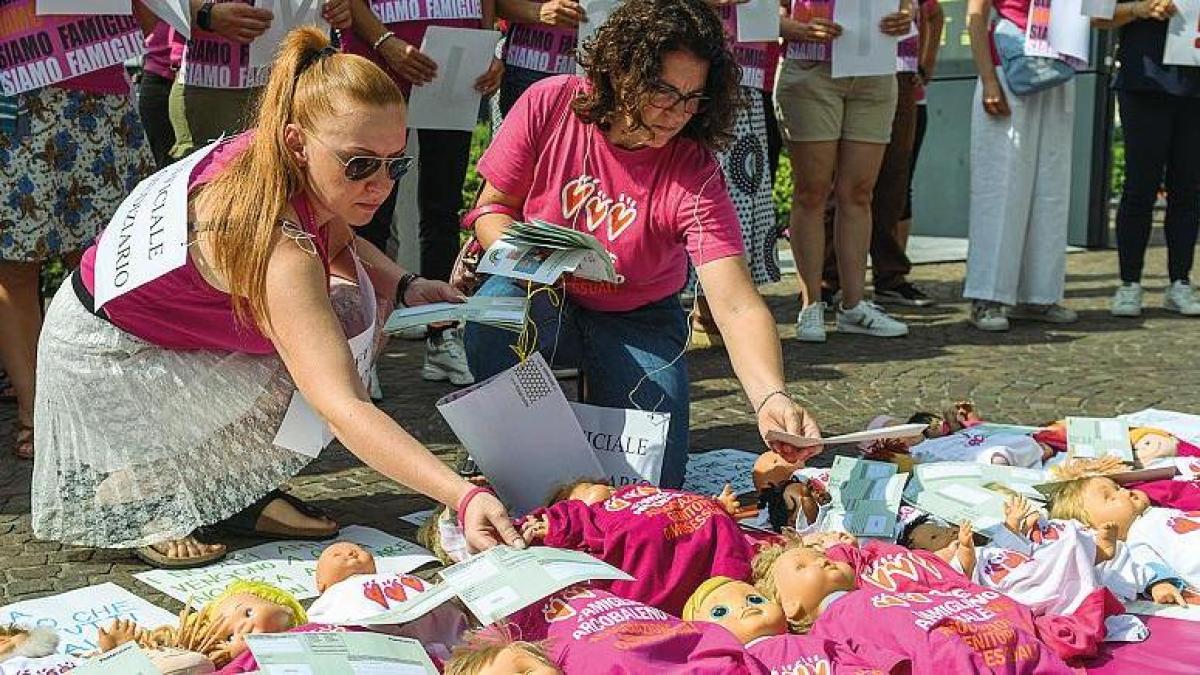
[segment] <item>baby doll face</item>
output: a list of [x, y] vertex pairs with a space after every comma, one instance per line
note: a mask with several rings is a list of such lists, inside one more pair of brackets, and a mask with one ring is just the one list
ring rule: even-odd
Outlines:
[[352, 576], [360, 574], [375, 574], [377, 570], [373, 555], [358, 545], [350, 542], [337, 542], [327, 547], [321, 554], [317, 563], [315, 578], [317, 592], [323, 592], [331, 586]]
[[937, 551], [944, 549], [957, 540], [958, 534], [958, 527], [943, 526], [929, 522], [924, 522], [913, 529], [909, 536], [910, 548], [914, 550]]
[[731, 582], [723, 585], [708, 595], [697, 610], [697, 620], [717, 623], [728, 629], [745, 645], [758, 638], [787, 633], [787, 623], [781, 606], [765, 598], [750, 584], [743, 582]]
[[581, 483], [573, 487], [569, 495], [568, 499], [581, 501], [589, 505], [593, 505], [602, 503], [607, 500], [613, 495], [614, 491], [613, 487], [609, 485], [600, 483]]
[[1128, 490], [1118, 485], [1109, 478], [1095, 477], [1089, 480], [1082, 493], [1082, 503], [1092, 526], [1098, 526], [1109, 521], [1117, 523], [1119, 539], [1125, 539], [1132, 522], [1150, 506], [1146, 494], [1139, 490]]
[[270, 602], [250, 593], [239, 593], [226, 599], [214, 608], [212, 614], [213, 620], [222, 626], [221, 634], [226, 636], [230, 643], [230, 654], [235, 657], [247, 649], [243, 636], [252, 633], [276, 633], [285, 632], [294, 626], [295, 618], [290, 609]]
[[1144, 435], [1133, 445], [1137, 457], [1143, 464], [1156, 459], [1176, 456], [1178, 444], [1178, 440], [1174, 437], [1164, 433], [1152, 432]]
[[547, 665], [541, 660], [528, 653], [526, 650], [510, 646], [501, 651], [489, 664], [479, 671], [479, 675], [561, 675], [561, 671], [555, 667]]
[[837, 531], [824, 531], [801, 535], [801, 541], [803, 545], [811, 548], [815, 548], [823, 551], [840, 544], [844, 544], [852, 546], [858, 546], [858, 539], [850, 533]]
[[776, 586], [776, 594], [787, 618], [798, 621], [808, 616], [815, 616], [822, 600], [835, 591], [852, 590], [857, 586], [853, 570], [847, 563], [830, 561], [822, 552], [802, 545], [784, 552], [775, 562], [772, 568]]

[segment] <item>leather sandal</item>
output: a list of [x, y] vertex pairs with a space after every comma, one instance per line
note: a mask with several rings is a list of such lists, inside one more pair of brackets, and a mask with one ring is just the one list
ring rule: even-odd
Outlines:
[[325, 541], [337, 537], [340, 528], [335, 525], [332, 531], [316, 531], [309, 529], [293, 528], [281, 523], [276, 524], [268, 529], [259, 526], [259, 522], [266, 507], [275, 500], [281, 499], [289, 504], [305, 516], [312, 518], [329, 518], [325, 511], [290, 494], [279, 490], [273, 490], [234, 516], [214, 526], [225, 533], [243, 537], [270, 540], [288, 540]]

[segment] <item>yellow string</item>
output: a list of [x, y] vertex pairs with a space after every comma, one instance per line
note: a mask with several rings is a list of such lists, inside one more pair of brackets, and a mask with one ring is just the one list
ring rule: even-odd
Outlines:
[[534, 284], [527, 284], [527, 304], [525, 318], [522, 328], [515, 343], [509, 347], [516, 355], [519, 363], [527, 360], [532, 354], [538, 350], [539, 340], [539, 329], [532, 316], [533, 299], [540, 293], [544, 293], [549, 297], [551, 305], [560, 308], [560, 324], [563, 305], [563, 296], [559, 289], [552, 286], [537, 286], [535, 289]]

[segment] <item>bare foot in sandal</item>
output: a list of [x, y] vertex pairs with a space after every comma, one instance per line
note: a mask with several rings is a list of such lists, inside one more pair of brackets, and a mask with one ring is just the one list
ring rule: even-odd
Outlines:
[[226, 553], [226, 546], [222, 544], [206, 544], [199, 541], [193, 536], [154, 544], [135, 549], [135, 553], [147, 563], [159, 568], [185, 568], [205, 565], [223, 558]]

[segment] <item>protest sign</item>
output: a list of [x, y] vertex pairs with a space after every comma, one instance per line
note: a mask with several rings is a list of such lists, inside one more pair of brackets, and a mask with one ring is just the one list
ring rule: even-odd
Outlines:
[[780, 26], [779, 3], [774, 0], [749, 0], [735, 6], [737, 26], [736, 37], [736, 42], [773, 42], [779, 39], [780, 33]]
[[309, 632], [307, 633], [253, 634], [246, 636], [246, 643], [264, 675], [302, 675], [309, 674], [334, 675], [437, 675], [437, 670], [419, 641], [408, 638], [361, 632]]
[[1032, 0], [1028, 14], [1024, 52], [1026, 56], [1060, 59], [1078, 69], [1086, 67], [1088, 54], [1085, 44], [1090, 43], [1090, 26], [1087, 18], [1083, 16], [1079, 0], [1070, 0], [1072, 8], [1064, 9], [1067, 1], [1059, 0]]
[[1082, 14], [1091, 18], [1112, 19], [1115, 13], [1117, 0], [1082, 0]]
[[[179, 570], [160, 569], [139, 573], [135, 577], [169, 596], [198, 608], [221, 593], [230, 582], [239, 579], [263, 581], [273, 584], [301, 599], [316, 597], [315, 580], [316, 559], [329, 542], [279, 541], [233, 552], [223, 561], [197, 569]], [[339, 540], [355, 542], [373, 554], [379, 572], [405, 573], [436, 560], [428, 551], [414, 544], [372, 528], [348, 525], [338, 534]]]
[[1120, 419], [1105, 418], [1066, 417], [1068, 453], [1070, 457], [1095, 458], [1113, 456], [1130, 463], [1134, 461], [1128, 425]]
[[829, 479], [830, 505], [824, 520], [820, 524], [822, 530], [842, 530], [861, 537], [879, 538], [894, 541], [897, 518], [904, 487], [909, 474], [897, 474], [896, 464], [839, 456], [835, 458]]
[[546, 73], [566, 74], [575, 72], [576, 66], [575, 51], [577, 43], [577, 29], [572, 27], [551, 26], [544, 24], [515, 23], [510, 25], [506, 45], [505, 64]]
[[10, 96], [55, 84], [136, 58], [146, 52], [140, 25], [135, 17], [114, 15], [88, 15], [38, 16], [32, 1], [0, 7], [0, 24], [3, 28], [0, 43], [0, 95]]
[[670, 422], [670, 414], [615, 408], [609, 408], [572, 402], [570, 404], [587, 440], [610, 483], [617, 488], [642, 482], [658, 486], [666, 448], [667, 434]]
[[63, 654], [80, 654], [93, 652], [98, 649], [97, 637], [99, 628], [106, 627], [115, 619], [127, 619], [145, 626], [154, 626], [176, 623], [175, 615], [140, 598], [113, 583], [85, 587], [61, 594], [11, 604], [0, 608], [0, 626], [14, 624], [32, 627], [46, 627], [56, 631], [60, 639], [57, 652]]
[[887, 75], [896, 73], [898, 38], [881, 33], [880, 24], [884, 17], [899, 10], [899, 2], [881, 2], [877, 0], [837, 0], [833, 7], [833, 21], [842, 26], [842, 34], [832, 42], [832, 77], [837, 78], [857, 76]]
[[160, 675], [161, 671], [154, 665], [138, 645], [134, 642], [127, 642], [112, 650], [85, 662], [75, 669], [69, 672], [73, 675]]
[[104, 14], [117, 15], [132, 15], [132, 0], [36, 0], [36, 7], [38, 15], [100, 15]]
[[330, 27], [323, 17], [320, 10], [325, 0], [255, 0], [255, 6], [272, 12], [273, 18], [267, 30], [250, 43], [249, 62], [251, 67], [269, 67], [274, 60], [276, 51], [290, 31], [301, 26], [315, 26], [324, 33], [328, 34]]
[[168, 24], [177, 32], [187, 39], [191, 39], [191, 17], [189, 0], [141, 0], [143, 5], [153, 13]]
[[437, 74], [433, 82], [413, 87], [409, 101], [408, 124], [409, 128], [472, 131], [477, 120], [481, 94], [475, 87], [476, 80], [487, 72], [495, 56], [495, 49], [500, 36], [499, 31], [433, 26], [428, 28], [420, 51], [437, 64]]
[[1166, 65], [1200, 66], [1200, 0], [1173, 0], [1178, 12], [1169, 21], [1163, 60]]
[[741, 495], [755, 492], [752, 474], [753, 465], [760, 455], [740, 450], [730, 449], [722, 449], [689, 455], [686, 470], [686, 477], [683, 487], [685, 491], [711, 496], [720, 494], [725, 485], [730, 485], [735, 494]]

